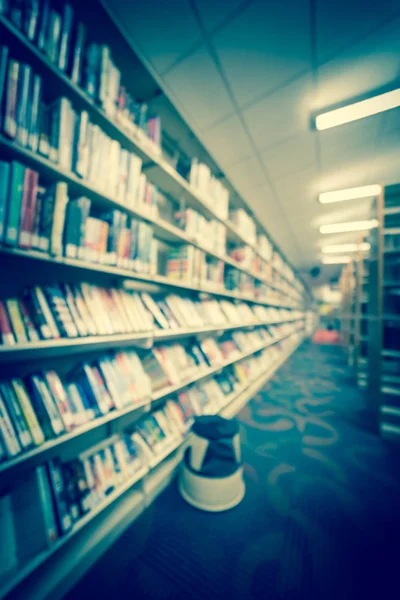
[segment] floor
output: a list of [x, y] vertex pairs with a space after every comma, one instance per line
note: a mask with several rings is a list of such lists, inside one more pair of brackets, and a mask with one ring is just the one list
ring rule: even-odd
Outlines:
[[397, 450], [387, 446], [362, 426], [363, 397], [355, 386], [339, 347], [314, 345], [307, 341], [240, 414], [246, 482], [246, 495], [240, 506], [226, 513], [210, 514], [199, 512], [185, 504], [173, 484], [161, 495], [150, 509], [127, 531], [66, 598], [70, 600], [93, 595], [97, 600], [124, 597], [147, 600], [300, 599], [317, 600], [393, 597], [393, 591], [398, 589], [400, 517], [400, 480], [396, 466]]

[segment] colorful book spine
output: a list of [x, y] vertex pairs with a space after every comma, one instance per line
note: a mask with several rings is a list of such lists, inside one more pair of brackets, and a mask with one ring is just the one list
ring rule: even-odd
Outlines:
[[14, 160], [11, 164], [11, 174], [9, 198], [7, 210], [4, 241], [6, 244], [13, 245], [17, 245], [19, 232], [20, 218], [21, 209], [25, 176], [25, 168], [19, 163]]
[[11, 324], [6, 308], [4, 301], [0, 301], [0, 327], [1, 343], [6, 346], [15, 345], [16, 341], [13, 332]]
[[10, 383], [16, 397], [33, 440], [34, 444], [38, 446], [44, 443], [45, 439], [43, 432], [33, 408], [25, 387], [21, 380], [17, 379], [12, 379]]
[[19, 246], [23, 248], [32, 248], [32, 238], [34, 230], [34, 225], [38, 184], [38, 173], [26, 168], [24, 182], [24, 189], [21, 210], [21, 218], [19, 232]]
[[17, 299], [6, 299], [5, 303], [8, 314], [12, 327], [15, 339], [17, 340], [17, 343], [25, 343], [28, 341], [19, 304]]
[[56, 458], [48, 463], [48, 473], [51, 486], [53, 501], [56, 510], [55, 511], [59, 535], [65, 535], [72, 527], [72, 520], [68, 509], [68, 505], [66, 497], [66, 491], [60, 462]]
[[11, 420], [4, 402], [0, 395], [0, 440], [8, 458], [12, 458], [21, 452], [21, 447], [18, 440], [17, 436], [12, 424]]
[[66, 182], [60, 182], [55, 185], [54, 194], [55, 201], [54, 206], [53, 221], [50, 242], [50, 249], [52, 254], [61, 256], [63, 253], [63, 236], [65, 217], [68, 200], [68, 190]]
[[18, 302], [23, 322], [25, 329], [26, 334], [30, 342], [36, 342], [40, 340], [39, 335], [34, 325], [29, 312], [26, 302], [22, 299], [18, 299]]
[[27, 382], [30, 393], [30, 398], [35, 412], [46, 437], [50, 439], [64, 432], [64, 426], [56, 405], [45, 383], [41, 377], [34, 375], [29, 378]]
[[14, 59], [10, 59], [8, 63], [6, 99], [4, 113], [3, 129], [5, 134], [12, 139], [15, 139], [17, 134], [17, 107], [18, 85], [20, 73], [20, 63]]
[[2, 241], [5, 232], [5, 228], [7, 212], [7, 208], [10, 191], [11, 167], [9, 162], [0, 161], [0, 242]]
[[0, 385], [0, 394], [4, 401], [7, 408], [21, 447], [25, 450], [32, 446], [33, 442], [32, 436], [27, 425], [20, 406], [9, 383], [3, 381]]

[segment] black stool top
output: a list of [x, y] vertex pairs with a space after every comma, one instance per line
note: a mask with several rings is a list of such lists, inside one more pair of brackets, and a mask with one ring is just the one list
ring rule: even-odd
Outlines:
[[235, 419], [231, 420], [225, 419], [218, 415], [214, 415], [210, 416], [206, 416], [196, 417], [196, 418], [192, 426], [192, 432], [198, 436], [206, 439], [215, 441], [224, 438], [233, 438], [239, 431], [239, 427], [238, 423]]

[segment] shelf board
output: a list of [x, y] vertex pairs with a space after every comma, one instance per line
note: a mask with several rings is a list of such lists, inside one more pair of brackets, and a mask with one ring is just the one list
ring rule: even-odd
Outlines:
[[[80, 87], [75, 84], [12, 24], [4, 16], [0, 16], [0, 27], [17, 42], [23, 52], [22, 56], [25, 60], [25, 53], [29, 52], [32, 64], [41, 74], [45, 74], [49, 82], [60, 88], [60, 94], [66, 94], [80, 109], [90, 111], [91, 119], [100, 126], [111, 137], [117, 140], [126, 148], [134, 151], [146, 162], [144, 166], [146, 174], [150, 173], [149, 179], [177, 201], [182, 201], [209, 217], [217, 220], [225, 225], [229, 240], [251, 246], [257, 255], [264, 259], [257, 247], [249, 243], [240, 233], [233, 223], [219, 215], [212, 207], [212, 199], [208, 202], [166, 161], [160, 156], [151, 151], [151, 144], [146, 146], [141, 139], [137, 139], [127, 132], [114, 120], [107, 115]], [[46, 159], [27, 150], [2, 137], [0, 145], [13, 155], [21, 156], [33, 167], [40, 167], [47, 175], [68, 182], [72, 189], [89, 194], [96, 200], [106, 207], [117, 209], [132, 215], [140, 217], [151, 222], [151, 217], [123, 206], [118, 202], [108, 198], [99, 190], [74, 175], [63, 170]], [[169, 232], [165, 225], [154, 224], [157, 234], [164, 239], [168, 239]], [[272, 268], [290, 283], [294, 292], [298, 292], [294, 286], [294, 280], [281, 273], [274, 265]]]
[[381, 355], [386, 358], [391, 358], [400, 359], [400, 350], [392, 350], [384, 349], [381, 351]]

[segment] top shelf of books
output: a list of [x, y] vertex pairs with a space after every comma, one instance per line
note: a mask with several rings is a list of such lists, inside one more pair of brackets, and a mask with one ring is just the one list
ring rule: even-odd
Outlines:
[[[53, 161], [76, 177], [100, 187], [101, 182], [108, 197], [118, 198], [118, 187], [111, 195], [108, 183], [122, 177], [129, 180], [129, 169], [141, 170], [145, 180], [180, 207], [193, 209], [208, 219], [223, 224], [226, 230], [226, 240], [232, 246], [248, 248], [262, 261], [270, 264], [280, 285], [280, 277], [290, 285], [291, 291], [284, 284], [282, 290], [293, 298], [300, 298], [304, 290], [291, 268], [273, 247], [265, 234], [259, 234], [256, 223], [243, 209], [230, 207], [228, 190], [206, 165], [193, 159], [185, 170], [177, 163], [176, 168], [164, 158], [161, 145], [162, 137], [160, 117], [149, 114], [146, 105], [136, 102], [127, 91], [122, 74], [115, 64], [109, 46], [88, 42], [85, 24], [77, 22], [71, 4], [63, 4], [62, 15], [52, 8], [50, 2], [44, 1], [39, 13], [38, 3], [32, 2], [29, 9], [23, 4], [15, 3], [11, 6], [3, 0], [0, 3], [0, 29], [2, 33], [0, 49], [0, 101], [4, 113], [3, 132], [12, 142]], [[108, 168], [102, 168], [100, 177], [95, 173], [96, 182], [90, 181], [88, 154], [95, 137], [96, 144], [91, 149], [99, 149]], [[8, 47], [13, 59], [7, 76], [14, 84], [15, 100], [14, 107], [5, 109], [5, 87], [11, 84], [5, 80]], [[26, 125], [26, 105], [32, 103], [30, 123]], [[17, 132], [20, 119], [25, 120], [25, 127]], [[55, 111], [58, 131], [54, 132]]]

